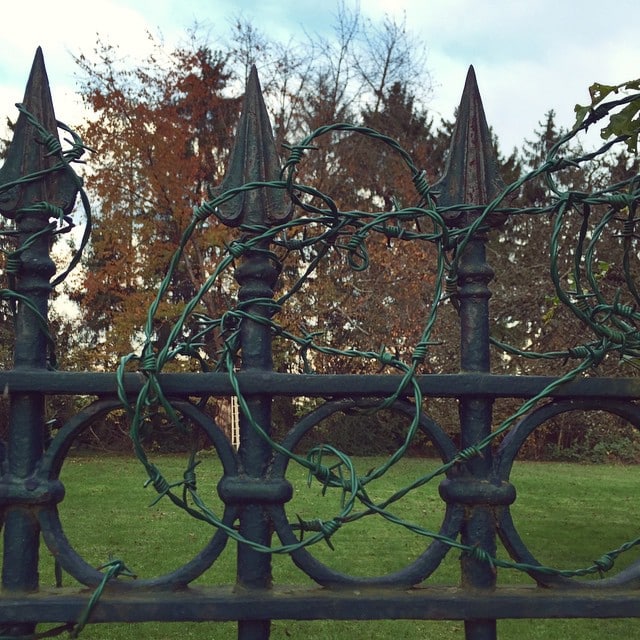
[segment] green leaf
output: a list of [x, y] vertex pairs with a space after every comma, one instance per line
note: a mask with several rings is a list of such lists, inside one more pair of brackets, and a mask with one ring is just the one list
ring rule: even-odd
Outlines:
[[609, 124], [601, 130], [601, 137], [604, 139], [614, 136], [628, 136], [627, 142], [627, 146], [629, 150], [635, 153], [637, 150], [638, 137], [640, 134], [640, 119], [638, 115], [640, 112], [640, 104], [636, 101], [628, 104], [619, 112], [610, 116]]
[[576, 120], [574, 124], [574, 129], [578, 128], [584, 121], [587, 116], [591, 110], [591, 105], [584, 106], [576, 104], [574, 108], [576, 115]]
[[605, 85], [600, 83], [595, 83], [589, 87], [589, 91], [592, 101], [592, 105], [596, 104], [600, 102], [610, 94], [619, 91], [620, 86], [609, 85]]

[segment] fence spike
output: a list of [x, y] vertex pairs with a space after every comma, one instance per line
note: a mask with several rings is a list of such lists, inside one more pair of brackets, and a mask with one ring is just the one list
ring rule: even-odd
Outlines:
[[[241, 117], [238, 124], [235, 142], [230, 154], [230, 158], [226, 174], [217, 192], [223, 192], [253, 182], [267, 182], [279, 179], [280, 165], [268, 113], [264, 101], [256, 68], [253, 66], [247, 81]], [[218, 216], [228, 226], [248, 225], [263, 225], [284, 221], [290, 216], [289, 208], [285, 203], [284, 191], [271, 188], [261, 188], [245, 191], [237, 197], [221, 206]]]
[[21, 106], [26, 112], [21, 110], [15, 125], [13, 138], [7, 150], [5, 163], [0, 169], [0, 186], [8, 184], [30, 175], [41, 174], [37, 179], [16, 185], [0, 192], [0, 213], [9, 218], [14, 218], [20, 209], [38, 202], [46, 202], [63, 210], [65, 214], [70, 214], [75, 202], [78, 189], [77, 183], [65, 170], [49, 171], [60, 161], [51, 145], [59, 145], [56, 119], [42, 49], [37, 48]]
[[[499, 173], [497, 160], [478, 87], [473, 66], [470, 65], [458, 111], [444, 175], [432, 188], [438, 197], [438, 204], [445, 207], [463, 203], [485, 205], [491, 201], [503, 188], [503, 183]], [[444, 212], [444, 216], [449, 225], [468, 224], [469, 216], [456, 211]], [[503, 223], [504, 217], [495, 215], [490, 222], [497, 224]]]

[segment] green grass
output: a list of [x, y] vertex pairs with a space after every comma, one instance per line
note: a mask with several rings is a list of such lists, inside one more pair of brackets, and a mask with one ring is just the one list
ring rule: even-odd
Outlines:
[[[119, 557], [142, 578], [164, 574], [190, 559], [211, 535], [210, 527], [187, 516], [165, 500], [149, 508], [155, 491], [143, 488], [145, 472], [136, 460], [116, 456], [84, 457], [68, 458], [62, 473], [67, 495], [60, 508], [63, 525], [71, 542], [90, 563], [97, 566], [112, 557]], [[592, 564], [593, 559], [637, 536], [640, 507], [636, 497], [640, 470], [630, 466], [606, 466], [518, 462], [511, 477], [519, 496], [512, 510], [520, 534], [541, 562], [559, 568], [578, 568]], [[421, 553], [428, 541], [395, 526], [367, 518], [343, 527], [333, 536], [334, 552], [323, 543], [314, 548], [314, 555], [334, 568], [360, 575], [375, 575], [398, 569]], [[274, 621], [272, 638], [422, 638], [449, 640], [464, 638], [464, 623], [457, 621], [434, 622], [402, 621], [365, 622], [315, 621]], [[560, 638], [587, 640], [640, 637], [640, 621], [633, 620], [499, 621], [499, 638], [525, 640]], [[97, 625], [86, 627], [81, 637], [89, 639], [170, 638], [235, 638], [235, 623], [158, 624], [147, 623], [136, 625]], [[340, 511], [339, 497], [330, 491], [324, 498], [317, 484], [308, 489], [305, 472], [297, 468], [289, 473], [296, 490], [287, 512], [306, 518], [330, 518]], [[428, 528], [437, 529], [444, 511], [435, 481], [408, 495], [394, 509], [394, 513]], [[436, 466], [434, 461], [407, 458], [371, 487], [370, 497], [380, 500]], [[211, 506], [220, 514], [215, 485], [220, 473], [216, 458], [206, 453], [198, 469], [199, 493], [212, 497]], [[230, 543], [218, 562], [197, 582], [204, 584], [232, 584], [235, 572], [234, 545]], [[311, 584], [285, 556], [274, 557], [275, 583]], [[438, 584], [458, 584], [458, 552], [452, 550], [431, 580]], [[171, 482], [180, 478], [186, 461], [178, 456], [164, 456], [155, 460]], [[531, 583], [530, 577], [513, 571], [499, 571], [499, 583]], [[41, 575], [42, 585], [53, 585], [53, 568], [48, 554], [43, 553]], [[617, 561], [614, 572], [639, 557], [633, 550]], [[364, 472], [380, 461], [366, 458], [356, 460], [360, 472]], [[65, 585], [73, 585], [72, 579], [65, 575]]]

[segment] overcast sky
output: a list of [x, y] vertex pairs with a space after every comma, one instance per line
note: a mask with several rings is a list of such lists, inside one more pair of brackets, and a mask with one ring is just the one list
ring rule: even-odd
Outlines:
[[[475, 67], [488, 121], [497, 133], [505, 153], [530, 136], [548, 109], [555, 109], [559, 125], [570, 127], [575, 103], [588, 103], [588, 86], [595, 81], [612, 84], [640, 76], [640, 2], [636, 0], [368, 0], [361, 0], [361, 13], [372, 18], [405, 13], [408, 27], [426, 43], [434, 97], [429, 106], [434, 116], [450, 118], [459, 100], [468, 65]], [[139, 58], [145, 50], [146, 32], [161, 32], [169, 45], [180, 40], [195, 20], [215, 27], [240, 12], [267, 33], [281, 36], [305, 30], [323, 32], [329, 29], [336, 13], [337, 1], [299, 0], [292, 2], [285, 0], [114, 0], [11, 0], [2, 6], [3, 27], [0, 42], [0, 118], [15, 117], [14, 103], [21, 100], [36, 46], [43, 47], [58, 118], [73, 126], [80, 116], [72, 54], [91, 53], [98, 34]]]

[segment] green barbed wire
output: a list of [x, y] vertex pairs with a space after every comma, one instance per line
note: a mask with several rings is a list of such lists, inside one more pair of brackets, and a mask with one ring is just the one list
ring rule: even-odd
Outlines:
[[[558, 388], [597, 366], [608, 353], [618, 352], [621, 357], [635, 357], [640, 351], [640, 340], [635, 324], [640, 314], [617, 299], [609, 303], [600, 288], [594, 269], [596, 244], [608, 226], [624, 209], [628, 211], [623, 230], [625, 277], [636, 302], [639, 298], [630, 270], [640, 179], [634, 178], [592, 194], [560, 190], [554, 178], [556, 172], [579, 166], [607, 152], [621, 137], [602, 146], [599, 150], [579, 157], [563, 157], [562, 150], [577, 133], [593, 123], [593, 119], [562, 137], [541, 165], [508, 186], [485, 207], [471, 203], [440, 208], [424, 174], [396, 141], [371, 129], [341, 123], [320, 128], [297, 145], [291, 146], [279, 180], [249, 183], [219, 194], [196, 208], [148, 313], [142, 351], [122, 358], [118, 371], [120, 399], [131, 415], [131, 434], [135, 449], [160, 497], [166, 497], [191, 515], [224, 530], [233, 539], [263, 553], [287, 553], [329, 538], [343, 525], [374, 513], [427, 538], [437, 539], [493, 566], [566, 577], [605, 573], [620, 554], [640, 544], [639, 538], [603, 555], [589, 567], [571, 570], [529, 565], [500, 559], [392, 515], [388, 508], [414, 490], [482, 452]], [[427, 359], [440, 304], [453, 296], [459, 259], [467, 244], [495, 212], [504, 215], [553, 215], [550, 273], [558, 298], [594, 333], [594, 339], [563, 351], [540, 353], [527, 352], [493, 338], [492, 344], [506, 353], [531, 358], [580, 361], [497, 426], [491, 434], [473, 446], [458, 452], [452, 459], [376, 505], [370, 500], [365, 486], [385, 473], [405, 454], [416, 433], [422, 410], [422, 396], [417, 380], [418, 368]], [[207, 333], [218, 329], [225, 340], [213, 370], [226, 371], [240, 409], [249, 424], [273, 449], [301, 466], [326, 489], [340, 489], [342, 510], [328, 521], [297, 519], [300, 538], [298, 545], [265, 546], [244, 538], [235, 528], [227, 526], [211, 511], [196, 491], [193, 468], [187, 468], [184, 479], [170, 484], [148, 457], [140, 441], [140, 430], [150, 413], [162, 407], [170, 421], [183, 429], [181, 420], [164, 394], [157, 377], [167, 363], [178, 356], [190, 356]], [[241, 390], [236, 370], [240, 325], [247, 320], [267, 326], [274, 335], [296, 346], [304, 371], [309, 369], [309, 353], [370, 360], [401, 374], [397, 390], [370, 410], [389, 407], [410, 388], [416, 410], [402, 445], [382, 464], [364, 475], [357, 474], [350, 458], [330, 445], [318, 446], [302, 457], [272, 439], [254, 419]], [[432, 304], [420, 338], [406, 363], [383, 348], [373, 351], [339, 348], [320, 343], [320, 331], [306, 331], [298, 335], [279, 325], [275, 318], [284, 304], [295, 295], [330, 252], [346, 253], [348, 265], [355, 271], [368, 267], [367, 241], [375, 233], [391, 239], [429, 242], [437, 247], [437, 275]], [[337, 132], [362, 135], [384, 143], [400, 156], [411, 173], [419, 200], [417, 206], [377, 212], [341, 211], [332, 197], [296, 180], [297, 169], [317, 138]], [[229, 244], [222, 259], [178, 318], [164, 347], [155, 352], [153, 342], [155, 314], [171, 284], [172, 275], [195, 229], [232, 199], [251, 190], [284, 190], [301, 214], [290, 221], [268, 227], [240, 225], [246, 236]], [[283, 250], [287, 256], [313, 246], [317, 252], [296, 282], [276, 299], [254, 299], [240, 304], [214, 319], [195, 311], [204, 296], [227, 269], [248, 252], [263, 251], [267, 244]], [[610, 208], [589, 239], [583, 230], [574, 255], [574, 292], [565, 288], [559, 273], [560, 238], [565, 217], [579, 210], [585, 230], [590, 210], [603, 205]], [[553, 198], [549, 205], [519, 209], [503, 206], [508, 196], [519, 191], [528, 181], [543, 178]], [[124, 389], [124, 372], [136, 360], [147, 379], [133, 406]], [[449, 211], [478, 213], [467, 227], [448, 229], [443, 217]], [[196, 338], [183, 343], [179, 340], [191, 316], [201, 324]], [[429, 221], [433, 230], [426, 233], [405, 224]], [[245, 310], [251, 304], [261, 304], [265, 315], [254, 315]], [[328, 467], [322, 462], [325, 453], [337, 457], [338, 462]], [[275, 262], [279, 258], [269, 251], [265, 254]], [[182, 487], [182, 497], [173, 491]], [[355, 511], [358, 502], [364, 509]]]
[[137, 577], [125, 564], [121, 559], [114, 559], [97, 568], [100, 571], [105, 570], [103, 578], [92, 594], [82, 614], [79, 619], [69, 632], [70, 637], [76, 639], [89, 621], [92, 613], [109, 581], [122, 575], [128, 577], [133, 578]]
[[[331, 546], [331, 537], [342, 525], [376, 514], [417, 534], [443, 542], [493, 566], [567, 577], [605, 573], [618, 555], [640, 544], [640, 539], [628, 542], [583, 569], [563, 570], [502, 560], [395, 516], [388, 508], [412, 491], [483, 452], [492, 442], [556, 389], [598, 365], [608, 353], [618, 352], [621, 357], [634, 358], [640, 354], [640, 339], [636, 325], [640, 314], [617, 298], [608, 303], [596, 275], [596, 246], [606, 229], [626, 210], [622, 233], [626, 285], [636, 303], [640, 298], [630, 271], [640, 182], [637, 177], [593, 194], [561, 191], [554, 182], [553, 174], [569, 166], [579, 166], [611, 148], [613, 142], [579, 158], [565, 159], [560, 152], [577, 130], [563, 137], [540, 166], [507, 187], [484, 208], [472, 203], [440, 208], [424, 174], [396, 141], [370, 129], [341, 123], [319, 129], [291, 149], [278, 180], [251, 183], [226, 191], [195, 209], [147, 315], [142, 351], [123, 356], [117, 371], [118, 395], [131, 416], [131, 435], [136, 455], [141, 460], [158, 495], [154, 502], [166, 497], [190, 515], [221, 529], [230, 537], [264, 553], [288, 553], [323, 541]], [[577, 359], [581, 362], [525, 403], [483, 440], [457, 453], [451, 460], [378, 503], [371, 501], [365, 486], [386, 473], [407, 451], [419, 426], [423, 398], [417, 379], [419, 367], [427, 360], [441, 302], [452, 296], [458, 260], [465, 246], [495, 212], [507, 215], [554, 215], [550, 270], [557, 297], [594, 333], [594, 340], [563, 351], [530, 354], [492, 338], [492, 344], [512, 355], [559, 360]], [[183, 355], [207, 366], [197, 352], [202, 340], [213, 330], [224, 335], [223, 347], [212, 369], [226, 372], [247, 422], [275, 450], [308, 470], [309, 481], [317, 480], [323, 488], [341, 491], [340, 511], [327, 521], [298, 519], [299, 544], [266, 546], [255, 543], [221, 521], [197, 493], [193, 455], [181, 481], [170, 483], [149, 459], [141, 442], [141, 428], [160, 407], [173, 424], [186, 428], [157, 379], [168, 363]], [[239, 327], [246, 319], [264, 324], [278, 337], [296, 346], [302, 362], [308, 363], [308, 353], [368, 360], [400, 373], [396, 392], [381, 400], [371, 411], [389, 407], [409, 390], [416, 409], [402, 444], [381, 466], [359, 476], [350, 457], [330, 445], [320, 445], [301, 457], [273, 440], [254, 419], [241, 390], [235, 369], [239, 347]], [[421, 335], [407, 363], [383, 348], [369, 351], [333, 347], [319, 342], [320, 332], [306, 331], [299, 336], [279, 325], [275, 318], [280, 310], [301, 288], [331, 251], [346, 255], [349, 266], [356, 271], [368, 267], [367, 242], [375, 233], [395, 240], [429, 242], [438, 248], [433, 300]], [[332, 197], [296, 180], [297, 168], [318, 138], [336, 132], [364, 135], [385, 144], [401, 157], [411, 174], [419, 200], [417, 206], [377, 212], [341, 211]], [[270, 227], [240, 226], [246, 236], [225, 246], [226, 254], [183, 310], [161, 350], [154, 347], [155, 318], [194, 231], [228, 201], [257, 188], [283, 190], [303, 215]], [[276, 299], [247, 300], [215, 319], [198, 312], [202, 299], [238, 259], [250, 252], [264, 251], [266, 243], [285, 252], [285, 257], [311, 247], [319, 249], [297, 281]], [[563, 219], [579, 210], [584, 222], [574, 256], [573, 291], [565, 288], [558, 268]], [[542, 177], [556, 198], [549, 206], [518, 209], [503, 206], [506, 198], [529, 181]], [[72, 134], [72, 152], [65, 153], [51, 141], [46, 143], [61, 162], [50, 170], [70, 170], [83, 146], [76, 135]], [[124, 374], [135, 362], [147, 380], [133, 404], [124, 389]], [[41, 234], [67, 233], [74, 222], [43, 202], [40, 209], [54, 220]], [[51, 284], [59, 284], [79, 261], [90, 230], [90, 207], [83, 189], [79, 189], [88, 220], [80, 250], [75, 253], [68, 268]], [[443, 216], [450, 211], [479, 213], [468, 227], [448, 229]], [[599, 206], [611, 207], [588, 238], [585, 230], [592, 209]], [[9, 278], [14, 273], [21, 253], [36, 239], [32, 236], [7, 257]], [[190, 340], [180, 341], [189, 320], [195, 318], [201, 328]], [[107, 581], [124, 570], [119, 563], [108, 571], [92, 602], [96, 602]], [[256, 302], [271, 311], [257, 317], [245, 309]], [[41, 177], [36, 174], [0, 187], [0, 192]], [[431, 231], [423, 232], [415, 222], [430, 222]], [[16, 299], [17, 294], [8, 288], [0, 296]], [[92, 604], [76, 630], [85, 626]], [[325, 464], [324, 457], [337, 458], [338, 463]], [[276, 254], [266, 251], [268, 258], [278, 262]]]
[[138, 577], [119, 559], [113, 559], [96, 568], [99, 572], [105, 570], [102, 579], [91, 595], [77, 622], [68, 622], [40, 632], [36, 632], [28, 635], [15, 636], [15, 635], [10, 636], [0, 635], [0, 640], [7, 640], [18, 637], [21, 640], [41, 640], [45, 638], [56, 637], [67, 632], [70, 638], [76, 639], [89, 622], [91, 615], [109, 582], [109, 581], [121, 576], [132, 578]]

